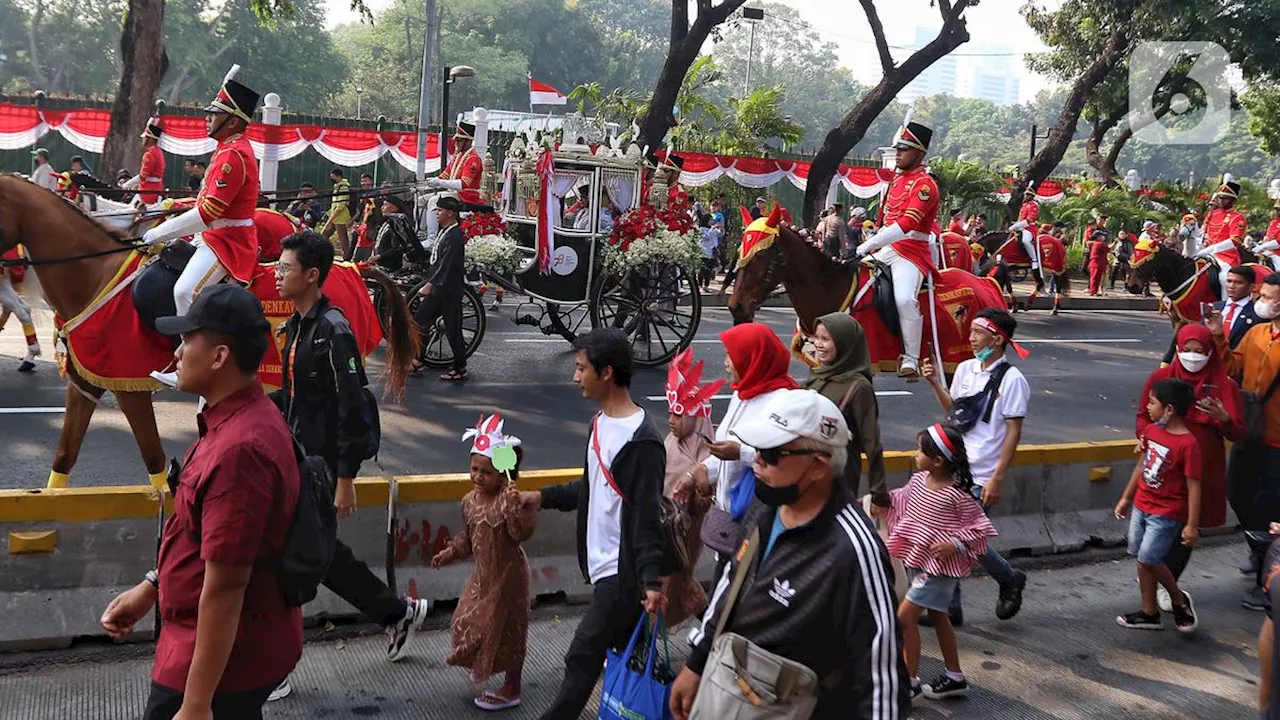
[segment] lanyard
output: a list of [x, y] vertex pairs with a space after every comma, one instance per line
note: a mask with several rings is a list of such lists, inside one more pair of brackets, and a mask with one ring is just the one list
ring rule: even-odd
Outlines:
[[591, 437], [591, 441], [592, 449], [597, 459], [598, 465], [601, 473], [608, 484], [629, 507], [630, 501], [618, 486], [607, 463], [603, 459], [598, 438], [597, 427], [600, 412], [592, 420]]

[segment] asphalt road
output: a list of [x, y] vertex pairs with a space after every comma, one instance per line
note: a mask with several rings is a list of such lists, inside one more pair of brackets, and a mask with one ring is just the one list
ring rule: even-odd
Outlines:
[[[382, 404], [383, 443], [378, 465], [367, 463], [362, 474], [415, 474], [464, 471], [465, 449], [459, 436], [481, 416], [499, 409], [508, 420], [506, 429], [524, 439], [528, 469], [580, 466], [592, 408], [572, 383], [572, 353], [567, 342], [512, 323], [515, 304], [509, 301], [502, 311], [491, 313], [487, 336], [469, 366], [472, 379], [464, 385], [445, 384], [433, 372], [412, 381], [403, 405]], [[1149, 311], [1076, 311], [1053, 317], [1042, 311], [1019, 315], [1018, 338], [1033, 354], [1019, 365], [1030, 381], [1033, 396], [1023, 442], [1034, 443], [1121, 439], [1132, 433], [1134, 400], [1147, 374], [1157, 366], [1171, 335], [1168, 321]], [[0, 488], [43, 487], [60, 430], [65, 387], [52, 364], [49, 315], [42, 311], [37, 319], [46, 354], [33, 375], [15, 372], [25, 348], [16, 319], [0, 335], [0, 443], [7, 463], [0, 475]], [[72, 478], [72, 486], [142, 483], [147, 477], [124, 417], [108, 395], [94, 418]], [[941, 416], [929, 386], [881, 374], [875, 383], [880, 396], [882, 439], [887, 450], [912, 448], [917, 431]], [[195, 400], [173, 390], [155, 395], [158, 421], [168, 454], [181, 454], [195, 437]], [[707, 362], [709, 377], [722, 377], [723, 349], [716, 336], [732, 324], [724, 308], [705, 308], [694, 350]], [[665, 413], [664, 370], [639, 371], [632, 388], [638, 401], [655, 414]], [[764, 308], [757, 318], [787, 339], [795, 322], [790, 308]], [[716, 400], [715, 419], [723, 414], [728, 395]], [[804, 378], [808, 369], [793, 362], [793, 375]], [[371, 374], [377, 375], [380, 359], [371, 359]]]

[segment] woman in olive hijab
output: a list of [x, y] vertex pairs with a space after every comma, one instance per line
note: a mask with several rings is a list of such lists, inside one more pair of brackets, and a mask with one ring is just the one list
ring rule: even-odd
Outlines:
[[872, 384], [873, 376], [865, 331], [849, 314], [836, 312], [821, 316], [818, 320], [814, 341], [819, 363], [803, 386], [821, 393], [841, 409], [853, 437], [849, 447], [849, 459], [844, 472], [844, 481], [851, 492], [857, 495], [863, 455], [867, 457], [869, 468], [869, 487], [874, 509], [886, 510], [890, 504], [878, 424], [878, 404]]

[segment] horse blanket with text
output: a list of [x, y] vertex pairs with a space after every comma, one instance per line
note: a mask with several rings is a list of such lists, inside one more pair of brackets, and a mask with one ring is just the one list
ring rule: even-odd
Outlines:
[[153, 371], [165, 369], [173, 360], [174, 348], [172, 342], [149, 327], [134, 305], [131, 287], [148, 266], [150, 256], [137, 250], [130, 252], [116, 274], [84, 311], [67, 320], [55, 316], [54, 321], [58, 336], [55, 342], [57, 364], [61, 375], [66, 378], [68, 357], [81, 377], [98, 387], [114, 391], [141, 391], [158, 390], [163, 386], [148, 376]]
[[[364, 281], [356, 264], [335, 261], [323, 286], [323, 291], [333, 304], [342, 310], [356, 337], [361, 355], [367, 357], [376, 349], [383, 339], [381, 327]], [[265, 314], [271, 326], [272, 340], [259, 368], [259, 377], [263, 384], [272, 388], [279, 388], [282, 383], [282, 354], [285, 338], [282, 325], [294, 311], [292, 303], [281, 298], [276, 290], [274, 276], [275, 264], [258, 264], [258, 271], [249, 286], [250, 291], [262, 302]]]
[[1007, 266], [1013, 267], [1024, 266], [1029, 267], [1032, 263], [1019, 237], [1020, 233], [1011, 233], [1009, 237], [992, 255], [992, 257], [1000, 256]]
[[[927, 312], [929, 296], [926, 288], [922, 288], [918, 298], [924, 317], [922, 340], [922, 356], [933, 357], [934, 338], [933, 319], [938, 318], [937, 335], [945, 368], [949, 371], [957, 364], [973, 356], [968, 339], [971, 322], [979, 311], [988, 307], [1005, 308], [1005, 301], [997, 283], [992, 278], [980, 277], [964, 270], [952, 268], [938, 271], [935, 288], [934, 313]], [[862, 326], [866, 334], [873, 367], [883, 371], [896, 371], [902, 350], [901, 332], [896, 321], [896, 314], [886, 319], [887, 313], [878, 308], [894, 305], [891, 297], [886, 302], [872, 297], [877, 292], [873, 289], [854, 302], [848, 311]], [[863, 265], [858, 271], [856, 284], [859, 289], [872, 280], [872, 270]]]

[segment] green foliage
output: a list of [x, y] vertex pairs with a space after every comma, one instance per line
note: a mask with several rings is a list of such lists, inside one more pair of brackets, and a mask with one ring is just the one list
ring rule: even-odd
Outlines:
[[1280, 86], [1253, 86], [1240, 98], [1249, 115], [1248, 128], [1250, 133], [1257, 138], [1261, 150], [1272, 155], [1280, 154]]
[[803, 128], [781, 113], [780, 106], [784, 93], [782, 85], [755, 89], [746, 99], [729, 98], [729, 123], [720, 130], [715, 140], [718, 152], [735, 155], [753, 155], [779, 143], [785, 146], [798, 143], [803, 136]]
[[0, 0], [0, 91], [26, 93], [42, 90], [52, 96], [102, 96], [115, 91], [120, 71], [119, 44], [122, 19], [126, 4], [125, 0]]
[[952, 209], [962, 208], [966, 213], [986, 213], [992, 226], [1002, 215], [1004, 205], [994, 196], [1004, 183], [998, 174], [970, 162], [942, 158], [929, 162], [929, 170], [938, 180], [941, 197], [939, 207], [941, 215], [949, 215]]

